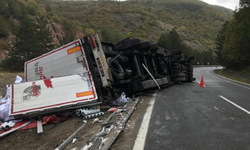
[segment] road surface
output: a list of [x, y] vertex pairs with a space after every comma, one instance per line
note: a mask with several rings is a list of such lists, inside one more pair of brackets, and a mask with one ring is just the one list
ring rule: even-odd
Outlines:
[[[142, 149], [147, 150], [228, 150], [250, 150], [250, 86], [219, 77], [213, 73], [214, 67], [201, 67], [199, 68], [194, 68], [194, 76], [196, 77], [196, 81], [192, 83], [181, 83], [162, 90], [157, 92], [156, 97], [149, 103], [151, 103], [145, 115], [134, 146], [136, 150]], [[199, 82], [201, 78], [203, 74], [205, 87], [199, 87]]]

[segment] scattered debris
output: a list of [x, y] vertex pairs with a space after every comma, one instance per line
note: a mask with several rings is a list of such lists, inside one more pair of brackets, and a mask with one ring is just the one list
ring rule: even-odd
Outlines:
[[19, 76], [17, 74], [16, 79], [14, 83], [16, 84], [24, 82], [23, 81], [23, 79]]
[[95, 118], [92, 123], [99, 122], [99, 123], [103, 122], [103, 120], [99, 120], [99, 118]]
[[7, 84], [6, 87], [6, 94], [4, 98], [0, 101], [0, 120], [4, 121], [5, 122], [11, 120], [15, 119], [14, 118], [9, 116], [9, 109], [10, 97], [9, 99], [10, 95], [10, 88]]
[[89, 119], [98, 117], [104, 115], [104, 112], [99, 112], [91, 114], [87, 115], [85, 115], [84, 114], [83, 119]]
[[78, 140], [76, 138], [73, 138], [72, 142], [73, 144]]
[[122, 92], [120, 97], [119, 97], [110, 104], [113, 106], [121, 106], [127, 103], [128, 99], [127, 101], [126, 94], [123, 92]]
[[119, 108], [117, 107], [112, 107], [107, 111], [109, 112], [113, 112], [117, 110]]
[[93, 143], [88, 143], [90, 144], [86, 144], [81, 150], [89, 150], [93, 145]]
[[101, 112], [100, 109], [87, 108], [83, 108], [81, 109], [77, 109], [75, 112], [76, 116], [80, 117], [81, 115], [83, 118], [84, 119], [89, 119], [98, 117], [104, 115], [104, 112]]
[[13, 128], [10, 130], [1, 134], [0, 133], [0, 138], [13, 132], [21, 128], [26, 126], [32, 122], [30, 121], [28, 122], [27, 122], [21, 126], [14, 128]]
[[37, 133], [43, 133], [43, 129], [41, 120], [37, 120]]
[[83, 129], [84, 125], [85, 126], [87, 122], [86, 120], [83, 121], [83, 125], [80, 127], [69, 137], [61, 144], [54, 150], [61, 150], [65, 148], [70, 142], [71, 141], [72, 141], [75, 136], [76, 138], [76, 136], [79, 132], [79, 131]]
[[82, 116], [91, 114], [95, 113], [100, 112], [100, 109], [86, 108], [80, 108], [82, 109], [77, 109], [75, 112], [77, 116]]
[[15, 122], [10, 121], [8, 122], [4, 122], [1, 126], [0, 128], [2, 131], [7, 130], [10, 128], [12, 128], [15, 124]]
[[[83, 149], [87, 147], [91, 149], [92, 150], [100, 149], [101, 150], [105, 150], [109, 149], [109, 148], [121, 132], [125, 127], [128, 120], [130, 116], [134, 110], [139, 101], [139, 99], [134, 99], [134, 101], [127, 102], [129, 103], [123, 107], [121, 106], [117, 109], [105, 120], [101, 123], [101, 127], [97, 130], [95, 134], [94, 133], [88, 141], [88, 142], [83, 145], [80, 149]], [[93, 147], [92, 145], [89, 145], [89, 143], [93, 143]]]

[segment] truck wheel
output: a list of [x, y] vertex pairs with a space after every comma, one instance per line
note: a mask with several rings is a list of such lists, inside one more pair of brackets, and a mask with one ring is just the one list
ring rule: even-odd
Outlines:
[[156, 44], [151, 44], [150, 47], [150, 51], [154, 51], [153, 52], [158, 50], [158, 45]]
[[142, 44], [140, 48], [137, 50], [141, 50], [140, 51], [142, 50], [147, 51], [149, 48], [150, 50], [150, 42], [143, 42], [140, 44]]
[[117, 47], [119, 51], [124, 51], [128, 49], [135, 48], [137, 48], [141, 46], [141, 40], [137, 38], [132, 39], [128, 38], [125, 39], [117, 43]]

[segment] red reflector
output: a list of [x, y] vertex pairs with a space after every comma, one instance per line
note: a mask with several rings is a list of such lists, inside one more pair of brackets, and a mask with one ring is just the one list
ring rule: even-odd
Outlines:
[[95, 45], [94, 40], [91, 36], [90, 39], [90, 41], [92, 48], [95, 48]]

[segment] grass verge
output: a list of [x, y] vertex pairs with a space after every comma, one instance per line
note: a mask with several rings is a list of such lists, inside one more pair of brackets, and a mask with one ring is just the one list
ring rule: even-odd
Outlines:
[[250, 73], [243, 71], [237, 71], [222, 69], [217, 69], [213, 71], [215, 72], [215, 73], [222, 76], [235, 80], [246, 83], [250, 84]]
[[1, 96], [5, 96], [6, 90], [6, 85], [8, 85], [13, 84], [15, 80], [17, 75], [18, 75], [24, 79], [23, 76], [24, 78], [24, 73], [22, 72], [4, 72], [0, 71], [0, 96], [3, 95]]

